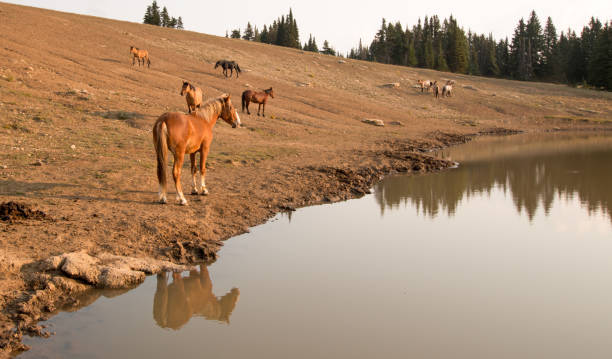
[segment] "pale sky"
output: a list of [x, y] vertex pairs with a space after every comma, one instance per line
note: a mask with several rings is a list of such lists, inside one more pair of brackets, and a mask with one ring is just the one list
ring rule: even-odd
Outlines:
[[[187, 30], [215, 35], [224, 36], [226, 30], [237, 28], [244, 29], [248, 21], [260, 28], [287, 13], [291, 7], [298, 24], [302, 45], [312, 32], [320, 48], [325, 39], [340, 52], [346, 53], [362, 39], [365, 46], [369, 45], [380, 26], [383, 17], [392, 22], [400, 21], [403, 26], [416, 24], [419, 17], [436, 14], [442, 19], [452, 14], [466, 31], [470, 29], [478, 34], [491, 32], [497, 40], [506, 36], [510, 38], [516, 25], [521, 17], [527, 18], [531, 10], [535, 10], [543, 27], [549, 15], [559, 32], [569, 27], [579, 33], [593, 15], [603, 21], [612, 20], [612, 2], [608, 0], [553, 0], [535, 1], [531, 0], [495, 1], [445, 0], [405, 1], [389, 0], [363, 1], [324, 1], [320, 0], [298, 1], [268, 0], [258, 1], [250, 0], [186, 1], [157, 0], [160, 7], [166, 6], [171, 16], [181, 16]], [[141, 23], [146, 8], [153, 0], [3, 0], [12, 3]]]

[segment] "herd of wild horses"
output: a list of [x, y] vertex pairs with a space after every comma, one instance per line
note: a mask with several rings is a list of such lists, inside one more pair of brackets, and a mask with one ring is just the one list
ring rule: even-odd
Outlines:
[[[234, 128], [240, 127], [241, 120], [231, 101], [229, 94], [224, 94], [216, 98], [203, 102], [203, 93], [202, 89], [184, 80], [179, 94], [186, 97], [188, 113], [172, 112], [162, 114], [156, 121], [153, 127], [153, 139], [157, 160], [157, 174], [159, 186], [159, 203], [167, 203], [167, 184], [166, 169], [168, 150], [173, 154], [174, 160], [172, 173], [175, 185], [177, 199], [181, 205], [187, 205], [180, 180], [185, 154], [190, 154], [192, 185], [192, 194], [196, 195], [200, 194], [205, 195], [209, 193], [205, 185], [206, 161], [213, 137], [212, 128], [220, 117]], [[242, 112], [246, 111], [250, 115], [249, 106], [251, 102], [258, 104], [257, 116], [265, 115], [265, 106], [269, 97], [274, 98], [274, 91], [271, 87], [261, 92], [246, 90], [241, 94]], [[420, 87], [422, 92], [432, 89], [435, 97], [451, 97], [454, 81], [450, 80], [442, 87], [435, 81], [418, 79], [417, 83]], [[241, 69], [235, 61], [220, 60], [215, 63], [214, 68], [222, 67], [224, 77], [231, 78], [235, 70], [237, 79]], [[150, 69], [150, 61], [148, 51], [131, 46], [132, 66], [138, 61], [139, 67], [147, 65]], [[197, 175], [196, 154], [200, 153], [200, 182], [198, 187], [196, 179]]]
[[424, 92], [425, 88], [429, 92], [430, 89], [433, 89], [433, 93], [436, 98], [443, 97], [448, 97], [452, 96], [452, 90], [454, 82], [453, 80], [448, 80], [445, 85], [443, 85], [440, 89], [440, 85], [438, 85], [437, 81], [426, 80], [422, 80], [418, 79], [417, 83], [421, 88], [421, 92]]

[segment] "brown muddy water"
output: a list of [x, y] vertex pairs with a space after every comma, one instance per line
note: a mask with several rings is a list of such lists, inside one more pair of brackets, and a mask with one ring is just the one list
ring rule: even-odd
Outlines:
[[97, 292], [82, 300], [84, 308], [58, 314], [45, 323], [56, 334], [47, 339], [30, 337], [24, 341], [33, 348], [23, 358], [514, 358], [610, 358], [612, 348], [612, 136], [585, 134], [486, 138], [439, 154], [462, 163], [458, 168], [441, 173], [410, 177], [390, 177], [374, 187], [374, 193], [357, 200], [300, 209], [290, 216], [281, 215], [247, 234], [228, 240], [217, 262], [194, 272], [149, 277], [139, 288], [125, 292]]

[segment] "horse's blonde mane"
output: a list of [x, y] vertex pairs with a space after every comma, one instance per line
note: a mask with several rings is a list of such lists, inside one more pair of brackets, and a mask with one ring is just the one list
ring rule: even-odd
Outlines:
[[202, 104], [201, 108], [196, 112], [208, 122], [213, 116], [218, 115], [222, 112], [224, 102], [228, 95], [224, 94], [216, 98], [211, 99]]

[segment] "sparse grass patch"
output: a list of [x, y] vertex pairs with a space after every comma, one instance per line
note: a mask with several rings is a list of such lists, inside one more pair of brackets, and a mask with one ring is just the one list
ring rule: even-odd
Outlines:
[[548, 115], [550, 116], [544, 116], [545, 119], [552, 120], [562, 120], [564, 121], [583, 122], [608, 123], [612, 123], [612, 119], [594, 118], [582, 117], [574, 116], [552, 115]]
[[3, 128], [17, 131], [25, 133], [31, 133], [32, 131], [26, 127], [15, 121], [13, 121], [9, 123], [3, 125]]
[[32, 119], [34, 122], [43, 123], [49, 124], [53, 122], [51, 120], [44, 117], [38, 116], [34, 116]]
[[123, 121], [129, 125], [130, 127], [139, 128], [138, 124], [136, 120], [144, 118], [144, 115], [136, 112], [132, 112], [117, 110], [119, 111], [115, 111], [99, 112], [95, 113], [96, 116], [100, 116], [106, 119], [114, 119], [118, 120]]

